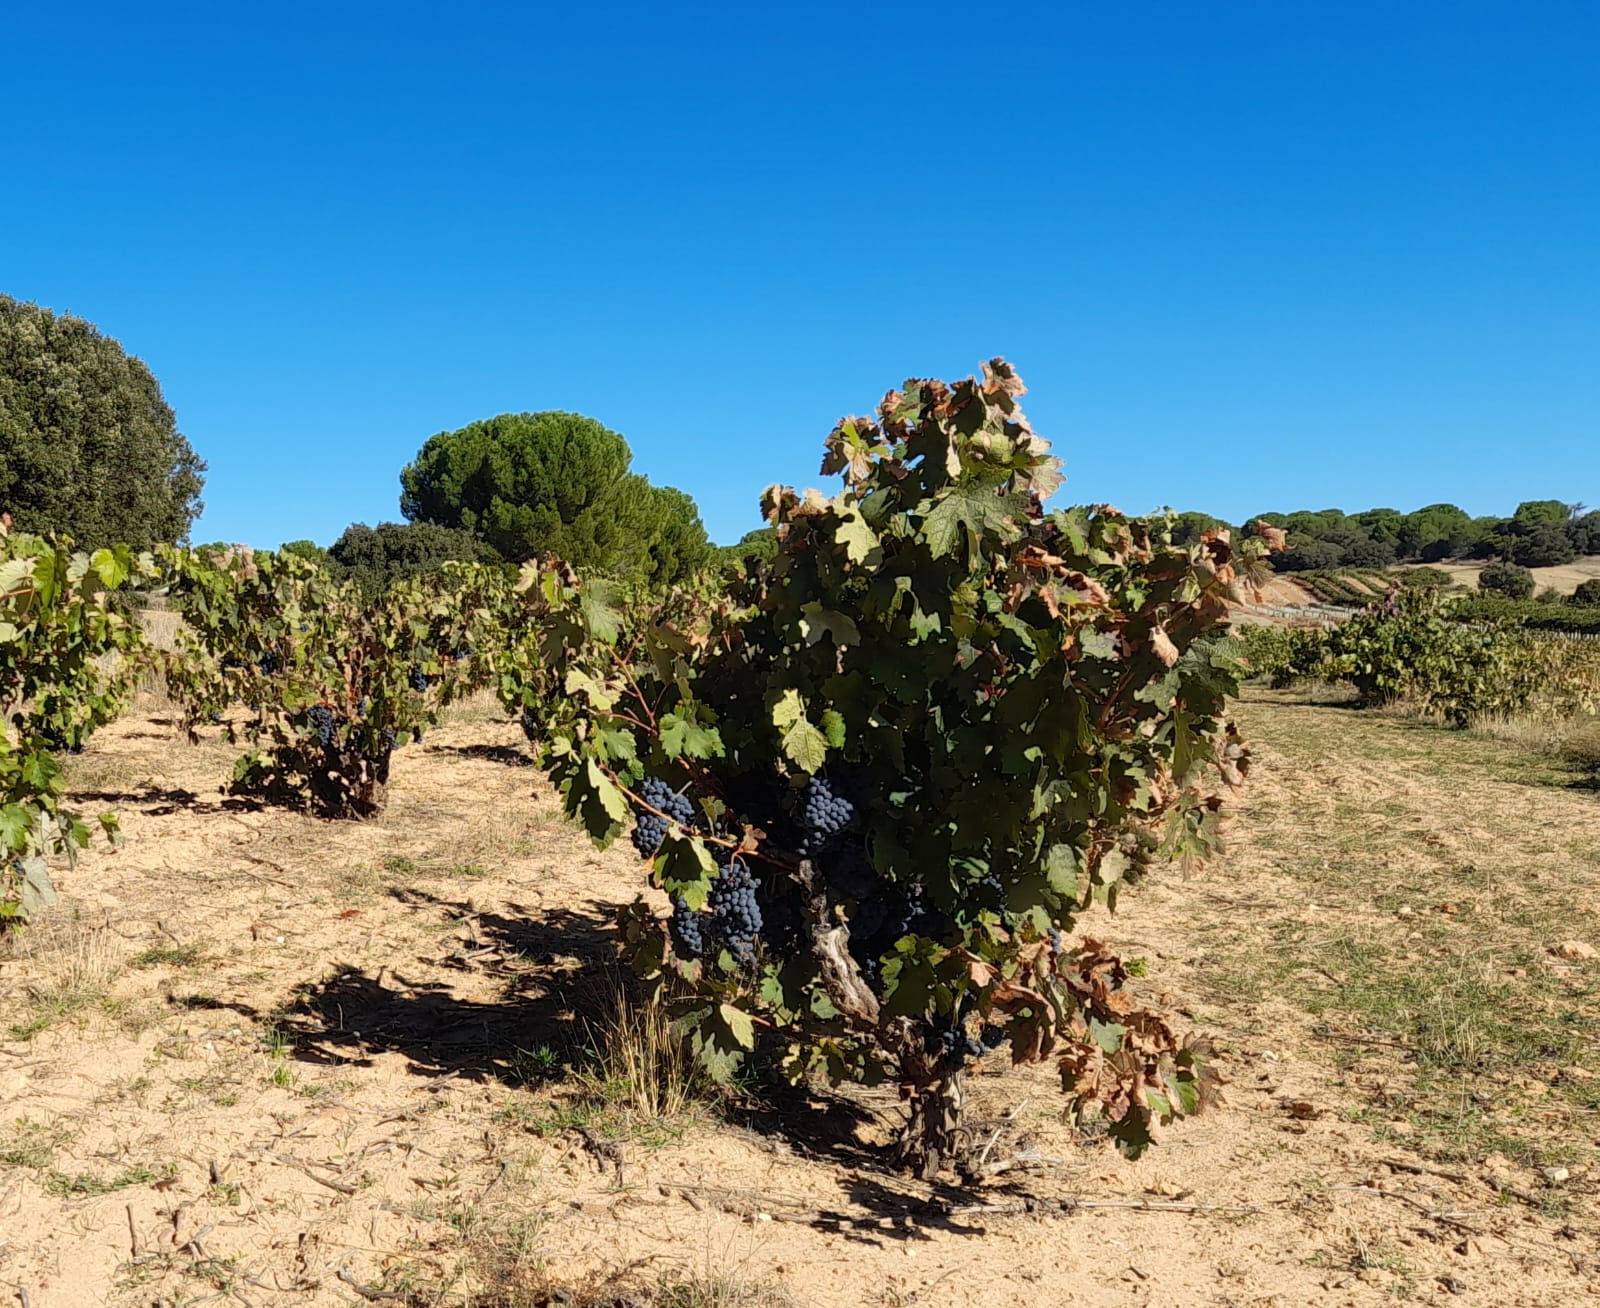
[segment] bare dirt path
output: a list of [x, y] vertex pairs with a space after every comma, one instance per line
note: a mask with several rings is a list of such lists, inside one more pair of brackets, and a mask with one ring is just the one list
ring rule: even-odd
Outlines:
[[[1302, 934], [1332, 938], [1370, 911], [1373, 940], [1406, 946], [1411, 928], [1381, 887], [1354, 889], [1415, 844], [1442, 869], [1508, 837], [1498, 824], [1527, 812], [1513, 838], [1535, 862], [1600, 838], [1600, 803], [1577, 790], [1510, 791], [1471, 750], [1432, 779], [1402, 724], [1360, 724], [1338, 709], [1248, 705], [1259, 768], [1232, 824], [1233, 852], [1199, 875], [1171, 875], [1129, 896], [1109, 935], [1150, 962], [1150, 988], [1220, 1038], [1229, 1102], [1132, 1165], [1063, 1125], [1048, 1070], [986, 1067], [973, 1089], [980, 1116], [1015, 1118], [1004, 1148], [1051, 1161], [994, 1178], [986, 1212], [947, 1212], [969, 1201], [880, 1171], [875, 1148], [894, 1127], [893, 1095], [831, 1097], [785, 1123], [753, 1102], [650, 1123], [554, 1066], [560, 1052], [584, 1043], [610, 958], [609, 913], [638, 893], [641, 868], [626, 845], [599, 855], [561, 823], [512, 726], [482, 717], [458, 721], [397, 756], [391, 807], [377, 823], [339, 826], [220, 799], [230, 754], [218, 744], [189, 749], [162, 718], [131, 717], [99, 737], [73, 773], [82, 808], [120, 807], [127, 844], [62, 874], [63, 904], [1, 960], [0, 1302], [43, 1308], [203, 1303], [533, 1305], [540, 1276], [629, 1269], [643, 1284], [693, 1278], [700, 1294], [671, 1302], [848, 1305], [1376, 1304], [1399, 1297], [1487, 1305], [1565, 1304], [1600, 1293], [1592, 1109], [1558, 1095], [1562, 1131], [1581, 1133], [1558, 1186], [1533, 1157], [1443, 1162], [1399, 1034], [1368, 1016], [1352, 1060], [1338, 971]], [[1354, 813], [1383, 832], [1323, 856], [1342, 863], [1310, 901], [1309, 835]], [[1485, 796], [1470, 821], [1440, 809], [1439, 797], [1473, 777]], [[1507, 888], [1473, 883], [1456, 896], [1489, 909]], [[1398, 750], [1375, 776], [1372, 740]], [[1294, 955], [1314, 966], [1262, 971]]]

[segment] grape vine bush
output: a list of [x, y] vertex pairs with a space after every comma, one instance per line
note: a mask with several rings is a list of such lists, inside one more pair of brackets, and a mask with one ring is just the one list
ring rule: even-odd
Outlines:
[[1274, 684], [1287, 685], [1302, 679], [1345, 682], [1356, 688], [1365, 704], [1380, 705], [1404, 701], [1460, 725], [1488, 710], [1513, 711], [1528, 691], [1515, 674], [1516, 640], [1498, 626], [1471, 627], [1454, 620], [1451, 602], [1433, 591], [1397, 589], [1343, 623], [1297, 632], [1287, 659], [1275, 671]]
[[[126, 547], [74, 553], [69, 543], [13, 532], [9, 517], [0, 517], [0, 700], [5, 726], [0, 732], [0, 912], [0, 929], [16, 924], [55, 899], [48, 861], [59, 854], [71, 858], [89, 843], [90, 827], [80, 816], [63, 807], [62, 753], [79, 751], [91, 732], [113, 720], [124, 709], [147, 654], [142, 631], [110, 602], [112, 593], [152, 567], [149, 555], [135, 556]], [[116, 815], [107, 812], [98, 821], [108, 838], [117, 838]]]
[[511, 595], [512, 577], [503, 568], [453, 564], [430, 576], [396, 582], [376, 599], [299, 556], [235, 549], [219, 552], [170, 550], [162, 564], [184, 621], [168, 671], [169, 690], [184, 703], [191, 738], [207, 723], [220, 723], [234, 742], [242, 735], [251, 748], [237, 763], [231, 788], [334, 817], [371, 817], [383, 806], [393, 750], [419, 738], [450, 702], [486, 684], [491, 666], [481, 639]]
[[1353, 685], [1366, 705], [1405, 704], [1461, 727], [1482, 716], [1534, 714], [1554, 718], [1594, 714], [1600, 707], [1600, 686], [1595, 657], [1581, 642], [1542, 641], [1503, 622], [1482, 619], [1475, 603], [1441, 595], [1437, 590], [1399, 588], [1341, 624], [1282, 632], [1266, 628], [1246, 628], [1242, 639], [1252, 670], [1281, 688], [1308, 679]]
[[727, 1075], [760, 1040], [781, 1046], [791, 1076], [899, 1082], [911, 1110], [900, 1148], [904, 1161], [929, 1177], [963, 1158], [962, 1091], [967, 1063], [1006, 1042], [1016, 1063], [1055, 1059], [1065, 1091], [1081, 1114], [1100, 1113], [1129, 1152], [1148, 1144], [1153, 1124], [1198, 1111], [1211, 1092], [1201, 1044], [1184, 1041], [1126, 990], [1127, 969], [1093, 939], [1068, 939], [1081, 912], [1157, 861], [1211, 848], [1223, 789], [1239, 781], [1249, 758], [1223, 711], [1240, 673], [1235, 647], [1220, 635], [1241, 571], [1257, 576], [1268, 544], [1212, 532], [1191, 549], [1172, 546], [1168, 522], [1132, 520], [1107, 507], [1046, 512], [1059, 467], [1017, 407], [1023, 384], [1002, 359], [960, 384], [913, 380], [885, 397], [875, 419], [846, 419], [828, 436], [822, 472], [844, 476], [838, 495], [773, 487], [762, 500], [780, 551], [737, 582], [623, 611], [609, 609], [560, 567], [525, 571], [520, 587], [539, 602], [541, 666], [566, 693], [547, 704], [542, 757], [570, 812], [604, 845], [628, 830], [674, 908], [665, 924], [641, 901], [625, 915], [623, 936], [637, 972], [666, 984], [686, 1035], [710, 1070]]

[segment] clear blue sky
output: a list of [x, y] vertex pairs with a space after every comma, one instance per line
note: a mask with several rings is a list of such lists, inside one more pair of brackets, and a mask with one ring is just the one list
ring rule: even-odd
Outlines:
[[430, 434], [506, 410], [567, 408], [593, 415], [628, 436], [639, 472], [692, 492], [715, 539], [759, 526], [756, 496], [772, 480], [816, 485], [821, 438], [844, 412], [862, 412], [907, 375], [963, 376], [993, 353], [1010, 357], [1030, 384], [1029, 414], [1067, 462], [1069, 500], [1202, 508], [1233, 518], [1266, 508], [1461, 505], [1473, 513], [1507, 512], [1523, 497], [1600, 501], [1600, 12], [1594, 3], [1193, 3], [849, 4], [162, 4], [11, 5], [0, 40], [8, 124], [0, 165], [0, 291], [89, 317], [151, 365], [210, 472], [197, 539], [331, 541], [348, 522], [398, 517], [398, 471]]

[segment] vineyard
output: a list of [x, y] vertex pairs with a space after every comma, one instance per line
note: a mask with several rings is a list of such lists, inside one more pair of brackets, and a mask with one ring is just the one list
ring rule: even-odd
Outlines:
[[[1320, 599], [1361, 609], [1330, 627], [1230, 629], [1230, 607], [1266, 579], [1283, 533], [1211, 531], [1180, 545], [1172, 518], [1048, 506], [1062, 470], [1020, 409], [1021, 379], [1000, 359], [962, 382], [912, 380], [827, 435], [821, 469], [835, 493], [772, 486], [761, 503], [777, 547], [668, 584], [537, 559], [518, 567], [466, 560], [373, 588], [290, 551], [75, 548], [6, 528], [0, 539], [0, 752], [7, 1096], [18, 1105], [0, 1171], [35, 1254], [18, 1269], [30, 1303], [379, 1302], [507, 1308], [554, 1302], [787, 1303], [799, 1268], [827, 1264], [810, 1302], [1056, 1302], [1299, 1302], [1465, 1293], [1530, 1304], [1594, 1283], [1595, 954], [1600, 818], [1586, 780], [1549, 761], [1533, 799], [1507, 792], [1495, 744], [1461, 729], [1509, 719], [1583, 725], [1600, 713], [1600, 645], [1546, 639], [1445, 596], [1424, 570], [1299, 574]], [[1024, 1245], [1032, 1261], [976, 1272], [957, 1251], [986, 1231]], [[739, 1299], [683, 1256], [713, 1244], [750, 1271]], [[1470, 819], [1416, 779], [1436, 765], [1475, 797]], [[1290, 688], [1333, 684], [1377, 715], [1298, 701]], [[1523, 1005], [1517, 1031], [1486, 1014]]]

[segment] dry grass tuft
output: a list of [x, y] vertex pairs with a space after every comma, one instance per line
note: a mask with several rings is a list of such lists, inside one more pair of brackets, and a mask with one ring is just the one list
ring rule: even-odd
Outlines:
[[663, 1273], [651, 1279], [641, 1275], [636, 1268], [594, 1273], [577, 1279], [552, 1274], [539, 1264], [512, 1264], [493, 1249], [483, 1267], [485, 1289], [468, 1300], [473, 1308], [554, 1308], [555, 1304], [576, 1308], [795, 1308], [795, 1300], [780, 1285], [752, 1278], [739, 1269]]
[[598, 1025], [589, 1031], [596, 1055], [595, 1067], [587, 1074], [609, 1104], [648, 1120], [672, 1119], [689, 1113], [715, 1098], [715, 1090], [674, 1025], [659, 990], [640, 997], [627, 977], [619, 974], [610, 980], [610, 1006]]
[[8, 1030], [13, 1039], [27, 1039], [56, 1022], [92, 1009], [109, 1007], [111, 986], [124, 970], [124, 958], [112, 931], [73, 923], [43, 926], [22, 936], [13, 947], [15, 957], [26, 957], [42, 965], [40, 978], [26, 988], [26, 1006]]
[[1600, 776], [1600, 720], [1590, 720], [1569, 733], [1559, 746], [1559, 754], [1565, 763], [1582, 771]]

